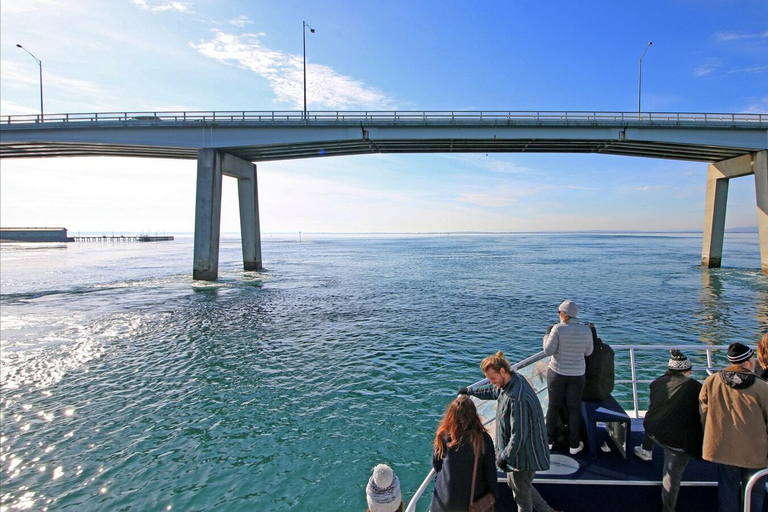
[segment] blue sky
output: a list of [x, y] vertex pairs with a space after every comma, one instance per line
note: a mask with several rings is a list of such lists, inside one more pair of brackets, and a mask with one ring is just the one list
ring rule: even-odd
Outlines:
[[[331, 1], [4, 0], [0, 5], [0, 110], [3, 115], [39, 112], [38, 65], [15, 44], [20, 43], [43, 61], [46, 112], [202, 110], [302, 110], [302, 19], [317, 30], [307, 36], [309, 110], [570, 110], [633, 111], [637, 110], [638, 61], [648, 41], [654, 41], [643, 61], [643, 111], [768, 113], [768, 1], [518, 2], [416, 1], [361, 2]], [[594, 229], [701, 229], [707, 166], [703, 163], [591, 155], [452, 154], [448, 155], [376, 155], [259, 163], [260, 206], [263, 232], [312, 231], [336, 232], [511, 231]], [[194, 222], [195, 161], [101, 158], [1, 160], [0, 164], [0, 223], [4, 226], [63, 226], [75, 231], [192, 231]], [[750, 177], [732, 180], [727, 220], [729, 228], [756, 225], [754, 182]], [[222, 231], [239, 231], [235, 180], [225, 179]]]

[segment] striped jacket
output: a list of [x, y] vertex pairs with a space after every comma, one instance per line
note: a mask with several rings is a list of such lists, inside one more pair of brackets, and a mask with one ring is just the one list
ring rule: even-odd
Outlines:
[[585, 357], [590, 355], [593, 350], [593, 343], [591, 331], [586, 325], [580, 325], [578, 319], [572, 318], [567, 321], [569, 322], [556, 324], [548, 335], [544, 336], [543, 343], [544, 352], [552, 357], [549, 364], [549, 368], [558, 374], [565, 376], [579, 376], [584, 375], [586, 370]]
[[485, 400], [497, 399], [496, 440], [496, 457], [505, 459], [512, 470], [523, 471], [523, 470], [542, 471], [550, 468], [550, 457], [544, 417], [540, 403], [534, 391], [526, 379], [513, 372], [509, 383], [501, 390], [490, 384], [469, 389], [469, 394]]

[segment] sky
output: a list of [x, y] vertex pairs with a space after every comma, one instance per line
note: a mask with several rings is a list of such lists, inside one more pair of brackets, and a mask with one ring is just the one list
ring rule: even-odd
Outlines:
[[[649, 41], [653, 42], [642, 61], [642, 110], [654, 112], [768, 113], [768, 3], [763, 0], [657, 0], [626, 2], [413, 0], [388, 2], [215, 0], [3, 0], [0, 4], [0, 115], [39, 113], [39, 67], [30, 55], [15, 46], [20, 43], [42, 61], [45, 113], [206, 110], [299, 110], [303, 109], [302, 21], [317, 31], [306, 33], [308, 110], [567, 110], [632, 112], [637, 110], [639, 60]], [[702, 229], [707, 163], [601, 155], [491, 154], [366, 155], [258, 163], [261, 232], [408, 232]], [[0, 226], [64, 226], [72, 232], [191, 232], [194, 228], [196, 161], [89, 157], [0, 160]], [[731, 179], [726, 226], [756, 226], [754, 179]], [[236, 180], [224, 177], [221, 231], [239, 232]]]

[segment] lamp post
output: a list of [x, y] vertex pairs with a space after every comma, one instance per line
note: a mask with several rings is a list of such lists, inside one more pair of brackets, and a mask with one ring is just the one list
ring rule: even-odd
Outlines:
[[306, 81], [306, 27], [310, 28], [310, 32], [313, 33], [316, 31], [311, 27], [303, 20], [303, 62], [304, 84], [304, 118], [307, 119], [307, 104]]
[[39, 67], [39, 72], [40, 94], [40, 106], [41, 112], [40, 117], [40, 121], [43, 122], [44, 111], [43, 106], [43, 93], [42, 70], [42, 62], [30, 52], [20, 44], [15, 45], [26, 52], [38, 63]]
[[642, 62], [645, 55], [647, 51], [652, 44], [652, 42], [648, 42], [642, 55], [639, 60], [639, 67], [638, 90], [638, 119], [641, 119], [641, 90], [642, 68]]

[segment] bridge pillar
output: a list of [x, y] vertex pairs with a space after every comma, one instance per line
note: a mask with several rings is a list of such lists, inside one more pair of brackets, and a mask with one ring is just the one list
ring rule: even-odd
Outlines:
[[755, 184], [760, 248], [762, 273], [768, 275], [768, 151], [760, 151], [755, 154], [754, 164]]
[[[751, 153], [709, 165], [705, 206], [702, 257], [702, 266], [710, 268], [719, 268], [721, 264], [729, 179], [749, 175], [755, 173], [758, 210], [759, 217], [761, 209], [761, 194], [756, 162], [764, 151], [756, 154]], [[761, 228], [761, 254], [763, 270], [766, 270], [766, 258], [768, 258], [768, 249], [763, 249], [763, 237]], [[768, 211], [768, 199], [762, 199], [762, 212]], [[766, 219], [766, 245], [768, 247], [768, 219]], [[763, 196], [767, 195], [762, 191]]]
[[704, 268], [719, 268], [721, 263], [728, 190], [729, 186], [729, 179], [722, 176], [715, 164], [709, 164], [706, 193], [703, 237], [702, 258], [701, 263]]
[[218, 278], [218, 263], [220, 231], [221, 197], [222, 182], [221, 157], [217, 151], [211, 148], [202, 148], [198, 150], [197, 167], [197, 180], [193, 264], [193, 279], [213, 281]]
[[243, 159], [224, 153], [222, 157], [222, 172], [226, 175], [238, 178], [238, 190], [243, 260], [244, 270], [260, 270], [262, 266], [260, 227], [258, 200], [257, 166]]
[[218, 276], [218, 256], [219, 250], [222, 176], [230, 176], [238, 179], [238, 189], [244, 270], [260, 270], [262, 266], [256, 165], [232, 155], [210, 148], [198, 149], [198, 166], [194, 245], [193, 279], [214, 281]]

